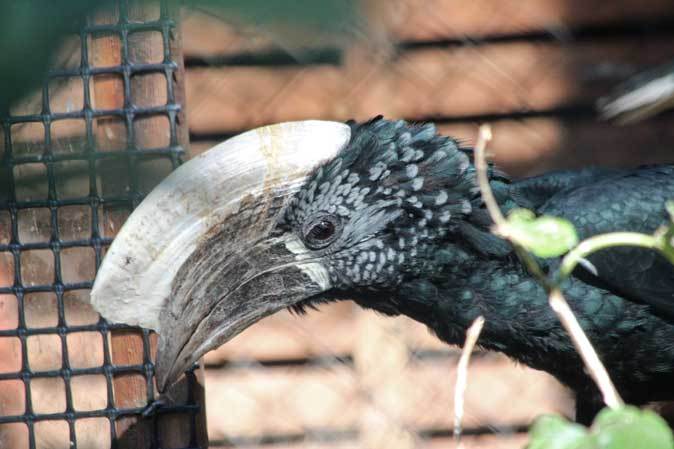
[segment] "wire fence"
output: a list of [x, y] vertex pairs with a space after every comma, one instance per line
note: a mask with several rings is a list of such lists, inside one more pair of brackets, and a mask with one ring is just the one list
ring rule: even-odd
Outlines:
[[[158, 447], [203, 448], [199, 427], [201, 410], [195, 385], [185, 387], [186, 398], [177, 405], [164, 407], [147, 420], [139, 416], [156, 397], [153, 360], [156, 339], [148, 332], [107, 323], [92, 311], [86, 302], [96, 271], [118, 227], [150, 188], [183, 160], [186, 145], [182, 98], [182, 58], [176, 37], [176, 7], [169, 0], [156, 3], [119, 1], [82, 24], [80, 34], [69, 39], [39, 94], [7, 112], [2, 121], [0, 180], [0, 413], [0, 448], [29, 448]], [[177, 440], [165, 427], [176, 424], [183, 433]]]

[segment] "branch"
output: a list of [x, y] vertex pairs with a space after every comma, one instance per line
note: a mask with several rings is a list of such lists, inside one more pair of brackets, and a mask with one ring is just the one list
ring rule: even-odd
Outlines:
[[486, 145], [492, 139], [491, 126], [484, 124], [479, 127], [478, 137], [474, 151], [474, 158], [478, 184], [484, 202], [495, 226], [492, 230], [494, 233], [508, 240], [514, 248], [518, 256], [532, 274], [545, 286], [546, 290], [550, 290], [552, 287], [549, 280], [530, 253], [523, 248], [517, 241], [511, 238], [509, 232], [508, 224], [501, 211], [499, 206], [494, 197], [489, 183], [485, 158]]
[[464, 400], [468, 374], [468, 368], [470, 357], [482, 330], [485, 320], [483, 316], [478, 316], [467, 330], [465, 344], [464, 344], [458, 365], [454, 401], [454, 411], [455, 415], [454, 422], [454, 437], [458, 448], [461, 444], [462, 421], [464, 413]]
[[492, 138], [491, 126], [484, 124], [479, 128], [477, 141], [474, 150], [474, 159], [478, 182], [481, 192], [483, 200], [492, 219], [498, 228], [503, 227], [507, 224], [505, 219], [494, 197], [490, 187], [487, 172], [487, 167], [485, 155], [486, 145]]
[[569, 276], [580, 261], [596, 251], [612, 247], [623, 246], [633, 246], [656, 250], [660, 250], [660, 245], [657, 238], [653, 236], [645, 234], [629, 232], [614, 232], [594, 236], [584, 240], [578, 244], [575, 248], [568, 252], [563, 259], [560, 267], [557, 281], [558, 283], [565, 279]]
[[589, 373], [595, 382], [599, 387], [606, 405], [613, 409], [623, 406], [623, 402], [610, 378], [609, 374], [599, 358], [591, 343], [582, 329], [564, 297], [558, 288], [554, 288], [549, 295], [549, 303], [552, 309], [555, 311], [567, 332], [572, 336], [573, 343], [588, 369]]
[[[503, 216], [491, 190], [488, 179], [484, 153], [487, 143], [491, 138], [491, 131], [487, 124], [480, 127], [477, 143], [474, 152], [478, 183], [484, 200], [490, 215], [495, 224], [494, 232], [506, 239], [512, 244], [518, 255], [530, 271], [542, 284], [549, 295], [549, 304], [570, 336], [588, 371], [600, 390], [606, 404], [612, 408], [617, 408], [623, 403], [604, 366], [562, 294], [558, 284], [545, 275], [533, 256], [508, 235], [508, 224]], [[565, 270], [571, 269], [569, 274], [586, 253], [586, 246], [574, 253], [572, 251], [567, 254]], [[608, 242], [600, 240], [589, 246], [604, 245], [614, 242], [608, 238]]]

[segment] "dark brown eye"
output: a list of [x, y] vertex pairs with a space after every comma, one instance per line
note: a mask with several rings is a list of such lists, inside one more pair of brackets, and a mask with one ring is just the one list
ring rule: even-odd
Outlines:
[[311, 229], [309, 233], [309, 237], [313, 240], [318, 240], [322, 241], [330, 238], [334, 234], [335, 230], [335, 225], [331, 221], [325, 220], [321, 220], [320, 222], [314, 225]]
[[304, 227], [304, 240], [308, 247], [314, 249], [318, 249], [326, 247], [336, 239], [341, 229], [341, 223], [338, 217], [331, 215], [324, 215], [308, 221]]

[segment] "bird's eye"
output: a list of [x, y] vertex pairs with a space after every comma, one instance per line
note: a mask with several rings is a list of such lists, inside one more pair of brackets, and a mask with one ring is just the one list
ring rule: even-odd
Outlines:
[[307, 246], [313, 249], [320, 249], [326, 247], [336, 239], [341, 232], [341, 222], [338, 216], [331, 215], [324, 215], [308, 220], [303, 227], [303, 237]]

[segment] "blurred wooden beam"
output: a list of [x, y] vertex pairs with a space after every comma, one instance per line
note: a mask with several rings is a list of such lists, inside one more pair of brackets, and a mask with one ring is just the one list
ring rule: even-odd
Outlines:
[[[347, 430], [360, 428], [363, 417], [372, 412], [381, 413], [386, 420], [392, 419], [396, 427], [416, 433], [424, 429], [453, 429], [454, 374], [457, 360], [412, 360], [389, 371], [389, 379], [380, 378], [377, 372], [371, 376], [371, 381], [381, 383], [374, 390], [352, 366], [341, 365], [298, 367], [206, 369], [208, 424], [210, 439], [216, 441], [232, 437], [253, 437], [301, 433], [315, 429]], [[470, 384], [466, 393], [464, 429], [491, 427], [506, 428], [527, 425], [537, 416], [544, 413], [572, 414], [573, 402], [567, 390], [548, 374], [518, 365], [501, 355], [491, 354], [474, 358], [471, 363]], [[376, 359], [380, 364], [389, 352]]]
[[[366, 32], [376, 27], [378, 33], [384, 33], [392, 42], [405, 41], [411, 42], [441, 40], [461, 40], [467, 38], [478, 40], [483, 37], [541, 32], [564, 38], [568, 37], [569, 30], [585, 27], [644, 22], [657, 22], [667, 19], [674, 20], [674, 11], [669, 0], [623, 0], [608, 2], [597, 0], [436, 0], [421, 2], [414, 0], [365, 0]], [[184, 15], [184, 52], [187, 57], [205, 58], [266, 50], [277, 47], [271, 37], [252, 25], [247, 27], [238, 26], [226, 17], [220, 17], [197, 10], [186, 8]]]
[[[550, 117], [489, 121], [495, 138], [490, 146], [494, 161], [509, 174], [517, 177], [528, 176], [555, 169], [586, 167], [596, 165], [619, 167], [628, 167], [644, 164], [674, 162], [674, 114], [666, 114], [642, 123], [622, 126], [586, 119]], [[438, 123], [439, 132], [456, 138], [468, 145], [474, 142], [480, 122], [461, 122], [448, 124]], [[212, 141], [192, 143], [192, 148], [195, 153], [203, 152], [218, 142]], [[333, 320], [335, 326], [351, 326], [347, 320], [336, 315]], [[262, 354], [266, 349], [262, 347], [258, 349], [250, 348], [251, 354]], [[270, 321], [266, 328], [270, 332], [280, 332]], [[249, 332], [251, 342], [257, 339], [254, 334], [258, 331], [253, 328]], [[241, 337], [241, 344], [247, 348], [247, 337]], [[298, 325], [310, 327], [314, 326], [312, 321]], [[344, 342], [344, 346], [337, 345], [342, 350], [352, 343]], [[296, 349], [279, 350], [295, 354]], [[281, 341], [288, 338], [279, 334]], [[234, 350], [224, 349], [222, 354]]]
[[344, 120], [352, 118], [363, 120], [383, 113], [386, 117], [416, 119], [464, 117], [511, 113], [517, 111], [555, 110], [583, 105], [591, 107], [596, 99], [607, 92], [629, 72], [640, 70], [671, 57], [674, 45], [671, 39], [657, 38], [642, 41], [629, 38], [606, 41], [558, 43], [509, 43], [479, 46], [416, 50], [402, 53], [396, 60], [375, 62], [365, 51], [352, 51], [342, 67], [320, 66], [293, 68], [232, 67], [188, 69], [186, 88], [190, 106], [190, 131], [196, 135], [238, 131], [270, 123], [307, 118]]

